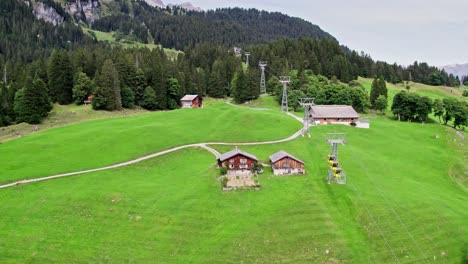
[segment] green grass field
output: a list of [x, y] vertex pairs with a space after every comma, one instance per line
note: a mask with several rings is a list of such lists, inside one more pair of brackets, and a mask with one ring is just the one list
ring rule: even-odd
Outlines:
[[149, 112], [141, 108], [131, 109], [124, 109], [121, 111], [108, 112], [110, 111], [96, 111], [92, 109], [91, 105], [64, 105], [54, 104], [54, 107], [47, 118], [37, 125], [32, 125], [25, 123], [5, 127], [0, 130], [0, 143], [19, 138], [28, 135], [44, 131], [53, 128], [87, 121], [120, 117], [127, 117], [147, 113]]
[[[283, 149], [306, 161], [306, 176], [274, 177], [268, 167], [260, 177], [262, 191], [221, 192], [214, 155], [202, 149], [189, 149], [173, 153], [127, 167], [0, 190], [0, 263], [61, 263], [65, 262], [88, 263], [93, 262], [116, 263], [425, 263], [459, 263], [467, 257], [468, 233], [468, 212], [466, 148], [452, 129], [435, 123], [426, 124], [398, 122], [382, 116], [372, 119], [370, 130], [336, 125], [312, 127], [312, 138], [299, 138], [290, 142], [271, 145], [240, 147], [266, 162], [271, 154]], [[0, 145], [1, 182], [25, 177], [36, 176], [111, 163], [173, 146], [204, 141], [255, 141], [287, 137], [302, 126], [295, 120], [282, 114], [278, 110], [258, 111], [232, 107], [218, 101], [210, 101], [204, 109], [151, 113], [133, 117], [94, 121], [54, 129], [11, 141]], [[328, 145], [325, 140], [326, 132], [347, 132], [348, 145], [339, 147], [340, 162], [348, 177], [347, 185], [328, 185], [326, 181]], [[275, 106], [269, 97], [248, 105], [254, 107]], [[233, 149], [227, 146], [213, 146], [221, 152]]]
[[166, 112], [156, 112], [122, 118], [99, 120], [60, 127], [34, 134], [4, 143], [0, 145], [0, 165], [3, 169], [0, 173], [0, 183], [8, 182], [21, 179], [30, 178], [99, 167], [129, 160], [176, 146], [194, 143], [219, 141], [230, 142], [261, 141], [286, 138], [298, 130], [302, 125], [286, 116], [269, 111], [253, 112], [247, 109], [233, 107], [219, 101], [208, 102], [208, 107], [201, 109], [182, 109]]

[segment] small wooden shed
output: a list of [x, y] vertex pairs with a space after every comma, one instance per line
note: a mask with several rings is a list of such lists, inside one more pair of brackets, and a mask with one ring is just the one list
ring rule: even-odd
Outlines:
[[270, 156], [270, 162], [274, 175], [284, 175], [303, 174], [305, 173], [304, 162], [290, 154], [282, 150]]
[[185, 95], [181, 100], [181, 104], [182, 108], [202, 108], [203, 106], [203, 102], [202, 104], [203, 99], [198, 95]]

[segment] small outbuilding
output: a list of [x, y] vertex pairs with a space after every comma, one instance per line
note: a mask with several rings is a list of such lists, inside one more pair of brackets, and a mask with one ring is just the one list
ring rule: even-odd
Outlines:
[[203, 107], [202, 98], [198, 95], [185, 95], [181, 100], [181, 104], [182, 108], [201, 108]]
[[223, 167], [227, 169], [227, 173], [230, 174], [239, 175], [252, 174], [252, 169], [255, 168], [255, 164], [258, 163], [257, 157], [241, 150], [236, 147], [234, 150], [230, 151], [219, 156], [217, 160], [219, 167]]
[[353, 108], [352, 106], [346, 105], [317, 105], [311, 106], [310, 113], [310, 117], [311, 121], [315, 124], [346, 124], [355, 123], [359, 120], [360, 116]]
[[305, 173], [304, 162], [290, 154], [282, 150], [270, 156], [270, 162], [274, 175], [284, 175], [303, 174]]

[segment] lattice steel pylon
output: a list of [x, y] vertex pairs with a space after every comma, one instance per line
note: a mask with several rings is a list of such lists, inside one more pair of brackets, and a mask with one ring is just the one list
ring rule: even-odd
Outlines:
[[259, 65], [261, 69], [261, 73], [260, 90], [260, 94], [265, 94], [266, 92], [266, 86], [265, 73], [265, 69], [267, 65], [267, 62], [265, 61], [261, 61], [260, 60]]
[[338, 144], [343, 144], [347, 143], [345, 139], [346, 135], [345, 133], [327, 133], [327, 141], [331, 146], [331, 153], [328, 158], [329, 166], [327, 180], [329, 184], [331, 183], [342, 184], [346, 184], [346, 175], [343, 171], [339, 164], [338, 157]]
[[251, 55], [250, 52], [245, 52], [244, 54], [246, 57], [246, 65], [248, 69], [249, 66], [249, 56]]
[[316, 104], [314, 104], [314, 98], [301, 98], [299, 99], [299, 103], [304, 109], [304, 118], [303, 122], [304, 126], [302, 131], [302, 135], [303, 137], [306, 133], [309, 137], [311, 136], [310, 131], [310, 118], [311, 107]]
[[290, 76], [280, 76], [280, 81], [283, 85], [282, 103], [281, 107], [281, 111], [284, 112], [288, 112], [288, 101], [287, 90], [287, 86], [291, 81]]

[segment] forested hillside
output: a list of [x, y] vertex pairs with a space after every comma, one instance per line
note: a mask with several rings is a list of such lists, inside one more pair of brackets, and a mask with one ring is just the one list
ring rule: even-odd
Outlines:
[[[269, 93], [278, 93], [278, 75], [289, 75], [293, 77], [292, 90], [297, 90], [296, 95], [318, 96], [323, 92], [324, 103], [344, 102], [343, 95], [354, 98], [352, 104], [362, 112], [369, 106], [365, 95], [351, 82], [359, 77], [380, 77], [392, 83], [410, 81], [436, 85], [458, 86], [460, 82], [457, 78], [425, 63], [415, 63], [407, 67], [375, 61], [368, 55], [349, 50], [324, 31], [308, 22], [281, 14], [235, 8], [204, 12], [188, 12], [177, 8], [157, 9], [139, 1], [108, 1], [104, 7], [93, 3], [93, 8], [106, 8], [103, 17], [92, 22], [79, 20], [87, 15], [67, 15], [62, 7], [49, 0], [43, 2], [64, 16], [63, 22], [56, 25], [36, 18], [33, 14], [33, 1], [23, 2], [13, 0], [0, 1], [0, 35], [5, 37], [0, 38], [0, 67], [3, 79], [0, 83], [0, 126], [27, 120], [32, 123], [38, 123], [50, 110], [49, 103], [69, 104], [73, 103], [82, 104], [88, 96], [94, 95], [93, 108], [97, 110], [116, 110], [138, 106], [151, 110], [177, 109], [179, 100], [187, 92], [218, 98], [230, 96], [240, 103], [259, 97], [259, 70], [257, 65], [260, 60], [268, 62], [267, 71], [268, 89]], [[186, 50], [174, 59], [168, 58], [162, 49], [127, 49], [98, 42], [91, 36], [83, 33], [81, 26], [114, 32], [125, 38], [139, 39], [143, 42], [161, 43], [163, 47], [178, 47]], [[249, 69], [243, 66], [244, 56], [236, 56], [233, 49], [234, 44], [251, 53]], [[31, 119], [28, 113], [41, 113]], [[39, 94], [42, 100], [33, 100]]]
[[104, 31], [120, 31], [127, 35], [132, 35], [145, 43], [153, 41], [167, 48], [173, 48], [181, 50], [192, 48], [198, 44], [207, 43], [228, 46], [267, 43], [279, 39], [295, 39], [300, 37], [323, 38], [335, 39], [332, 36], [311, 23], [298, 18], [294, 18], [280, 13], [273, 13], [251, 9], [230, 8], [213, 10], [205, 12], [186, 11], [176, 7], [163, 10], [146, 6], [139, 2], [132, 2], [132, 7], [124, 10], [134, 10], [131, 14], [122, 13], [116, 14], [99, 19], [92, 24], [93, 29]]

